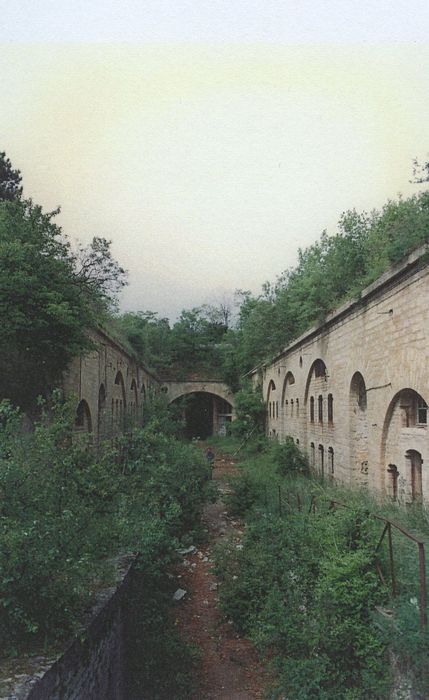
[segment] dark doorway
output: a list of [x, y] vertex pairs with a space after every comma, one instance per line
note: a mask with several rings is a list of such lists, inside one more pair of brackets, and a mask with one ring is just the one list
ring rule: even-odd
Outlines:
[[186, 397], [184, 404], [185, 430], [184, 428], [185, 435], [188, 439], [197, 438], [205, 439], [213, 434], [213, 397], [210, 393], [197, 392]]

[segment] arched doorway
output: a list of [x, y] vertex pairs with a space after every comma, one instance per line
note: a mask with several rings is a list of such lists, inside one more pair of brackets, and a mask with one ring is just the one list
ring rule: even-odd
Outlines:
[[423, 459], [420, 452], [410, 449], [405, 453], [406, 466], [406, 470], [411, 489], [411, 502], [418, 505], [422, 505], [423, 497], [422, 470]]
[[205, 439], [214, 434], [226, 434], [228, 426], [232, 419], [232, 405], [224, 399], [209, 392], [192, 392], [185, 396], [179, 397], [172, 402], [172, 406], [177, 406], [181, 412], [184, 427], [183, 428], [184, 435], [189, 439], [198, 438]]
[[99, 389], [98, 402], [98, 438], [101, 439], [105, 437], [106, 429], [106, 393], [104, 384], [101, 384]]
[[75, 425], [75, 429], [77, 432], [81, 432], [92, 433], [92, 422], [90, 410], [87, 401], [82, 399], [79, 403], [76, 412]]
[[352, 480], [362, 486], [368, 486], [368, 437], [369, 431], [368, 424], [367, 401], [367, 392], [364, 378], [360, 372], [355, 372], [352, 377], [349, 394], [350, 438], [350, 462], [352, 473]]
[[385, 492], [393, 498], [394, 494], [400, 502], [420, 504], [429, 498], [429, 484], [422, 466], [427, 458], [428, 407], [425, 398], [412, 388], [407, 387], [397, 392], [391, 401], [386, 412], [383, 428], [381, 450], [382, 482]]

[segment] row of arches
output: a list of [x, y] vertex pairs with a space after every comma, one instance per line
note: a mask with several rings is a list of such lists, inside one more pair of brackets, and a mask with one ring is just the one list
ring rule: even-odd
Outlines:
[[127, 397], [127, 390], [122, 372], [118, 370], [109, 396], [104, 382], [100, 383], [96, 409], [95, 424], [92, 416], [89, 402], [85, 399], [81, 399], [76, 409], [75, 428], [77, 432], [92, 433], [96, 432], [98, 437], [103, 437], [123, 429], [128, 418], [137, 419], [138, 413], [146, 399], [146, 388], [143, 383], [139, 394], [136, 379], [132, 378]]
[[[426, 398], [415, 389], [408, 387], [401, 388], [388, 397], [390, 383], [368, 388], [362, 371], [355, 371], [348, 380], [344, 376], [331, 378], [324, 360], [318, 358], [312, 364], [304, 382], [300, 383], [301, 396], [292, 371], [287, 372], [280, 386], [276, 386], [277, 378], [269, 380], [267, 393], [268, 434], [283, 437], [287, 435], [300, 439], [313, 467], [321, 473], [334, 474], [334, 447], [339, 445], [342, 479], [363, 486], [374, 485], [396, 500], [419, 503], [429, 499], [429, 473], [425, 468], [425, 459], [429, 458], [428, 431], [428, 408]], [[338, 425], [335, 424], [334, 403], [339, 414]], [[376, 393], [381, 388], [385, 393]]]

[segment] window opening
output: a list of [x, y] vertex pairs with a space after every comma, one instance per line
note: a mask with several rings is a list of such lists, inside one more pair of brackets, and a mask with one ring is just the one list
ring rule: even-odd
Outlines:
[[331, 423], [333, 422], [333, 396], [332, 394], [328, 394], [328, 422]]
[[323, 399], [322, 395], [319, 395], [318, 400], [318, 420], [321, 424], [323, 421]]
[[334, 475], [334, 451], [332, 447], [328, 447], [328, 460], [329, 476], [332, 478]]

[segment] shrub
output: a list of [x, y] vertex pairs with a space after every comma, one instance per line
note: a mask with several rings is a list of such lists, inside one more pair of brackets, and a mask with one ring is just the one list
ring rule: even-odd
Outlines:
[[287, 436], [285, 441], [281, 443], [277, 441], [273, 441], [270, 445], [270, 454], [276, 467], [276, 471], [279, 475], [284, 476], [290, 473], [296, 473], [307, 474], [309, 471], [308, 461], [306, 457], [296, 445], [292, 437]]

